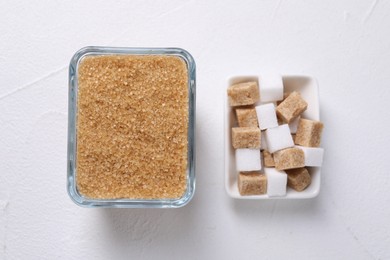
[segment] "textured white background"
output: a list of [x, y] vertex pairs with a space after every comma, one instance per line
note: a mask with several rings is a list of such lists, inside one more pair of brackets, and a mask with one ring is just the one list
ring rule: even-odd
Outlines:
[[[390, 140], [389, 108], [390, 92], [390, 1], [380, 1], [223, 1], [21, 1], [1, 0], [0, 5], [0, 259], [261, 259], [390, 259], [390, 162], [389, 158]], [[197, 63], [197, 190], [194, 199], [186, 207], [174, 210], [120, 209], [84, 209], [72, 203], [66, 192], [67, 98], [67, 65], [74, 52], [86, 45], [127, 46], [175, 46], [185, 48], [193, 54]], [[227, 79], [230, 75], [259, 73], [265, 71], [277, 71], [284, 74], [306, 74], [316, 76], [320, 86], [321, 114], [326, 127], [323, 138], [326, 156], [322, 173], [322, 189], [318, 198], [304, 201], [234, 201], [226, 195], [223, 184], [223, 100]]]

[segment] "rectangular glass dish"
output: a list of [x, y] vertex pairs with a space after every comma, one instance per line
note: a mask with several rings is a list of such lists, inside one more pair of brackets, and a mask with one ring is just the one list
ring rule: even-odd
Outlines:
[[[225, 178], [225, 188], [228, 195], [233, 198], [238, 199], [260, 200], [265, 199], [303, 199], [316, 197], [319, 193], [320, 189], [320, 183], [321, 167], [307, 167], [308, 170], [311, 176], [311, 183], [309, 187], [303, 191], [299, 192], [287, 187], [287, 192], [286, 196], [270, 197], [266, 194], [262, 195], [241, 196], [238, 189], [237, 178], [238, 174], [236, 168], [234, 149], [231, 143], [231, 131], [232, 127], [237, 126], [236, 117], [233, 109], [229, 106], [228, 97], [225, 91], [225, 122], [224, 126], [225, 140], [225, 145], [224, 149], [225, 155], [225, 168], [224, 172]], [[296, 91], [300, 93], [302, 97], [308, 104], [307, 110], [303, 112], [302, 117], [307, 119], [319, 121], [320, 119], [320, 114], [318, 88], [317, 82], [314, 78], [306, 76], [283, 76], [284, 91], [289, 92]], [[258, 76], [238, 76], [230, 78], [227, 88], [232, 85], [240, 83], [254, 81], [258, 82]], [[259, 101], [255, 106], [260, 104]]]
[[192, 57], [187, 51], [177, 48], [126, 48], [104, 47], [85, 47], [73, 55], [69, 68], [68, 156], [67, 161], [67, 191], [72, 200], [78, 205], [88, 207], [153, 208], [175, 208], [185, 206], [194, 195], [195, 187], [195, 90], [196, 84], [195, 63]]

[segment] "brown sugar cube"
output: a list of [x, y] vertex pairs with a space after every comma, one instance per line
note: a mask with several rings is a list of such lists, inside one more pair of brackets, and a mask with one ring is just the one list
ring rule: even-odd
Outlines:
[[323, 124], [322, 122], [305, 119], [301, 118], [299, 121], [297, 130], [296, 134], [295, 143], [302, 146], [313, 147], [319, 147], [320, 145], [322, 132], [323, 128]]
[[278, 125], [282, 125], [287, 123], [283, 121], [283, 119], [278, 116], [277, 115], [277, 119]]
[[244, 196], [249, 195], [259, 195], [266, 194], [267, 190], [267, 180], [266, 175], [260, 172], [256, 171], [254, 172], [240, 172], [238, 178], [238, 187], [240, 195]]
[[298, 169], [286, 170], [286, 172], [288, 176], [288, 179], [287, 186], [297, 191], [302, 191], [308, 187], [310, 185], [311, 181], [311, 177], [307, 169], [305, 168], [296, 168]]
[[278, 105], [284, 101], [291, 93], [292, 92], [284, 92], [283, 96], [283, 100], [277, 101], [277, 105]]
[[238, 124], [241, 127], [258, 127], [258, 121], [256, 112], [255, 108], [251, 107], [249, 108], [238, 108], [235, 110], [237, 118]]
[[275, 166], [277, 170], [282, 170], [298, 168], [304, 167], [305, 163], [305, 160], [304, 153], [301, 149], [297, 148], [288, 148], [286, 149], [280, 150], [276, 152], [272, 155], [274, 155]]
[[235, 149], [241, 148], [245, 148], [260, 149], [261, 143], [261, 132], [259, 128], [257, 127], [233, 127], [232, 130], [232, 144]]
[[246, 83], [241, 83], [230, 86], [227, 91], [228, 93], [228, 98], [230, 106], [237, 106], [252, 105], [257, 102], [260, 98], [259, 89], [257, 82], [244, 82]]
[[272, 154], [266, 150], [265, 150], [261, 153], [263, 153], [264, 165], [266, 167], [275, 167], [275, 164], [274, 159]]
[[306, 101], [302, 99], [301, 95], [298, 92], [294, 91], [281, 103], [277, 106], [276, 110], [277, 114], [284, 122], [289, 123], [294, 119], [299, 116], [302, 112], [306, 110], [307, 106], [308, 105]]
[[291, 134], [294, 144], [296, 144], [295, 140], [296, 138], [296, 134]]

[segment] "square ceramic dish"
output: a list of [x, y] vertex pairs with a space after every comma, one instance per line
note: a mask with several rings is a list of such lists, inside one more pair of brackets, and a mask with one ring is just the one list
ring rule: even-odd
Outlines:
[[[266, 199], [303, 199], [316, 197], [319, 193], [320, 187], [320, 182], [321, 168], [317, 167], [307, 167], [312, 177], [312, 182], [308, 188], [301, 192], [298, 192], [288, 187], [287, 190], [287, 195], [282, 197], [270, 197], [267, 195], [241, 196], [238, 190], [237, 179], [238, 173], [236, 169], [234, 150], [231, 144], [231, 128], [238, 125], [237, 124], [233, 108], [229, 106], [226, 91], [225, 92], [225, 123], [224, 127], [225, 139], [225, 145], [224, 149], [225, 153], [225, 189], [229, 196], [236, 199], [253, 199], [257, 200]], [[302, 115], [303, 118], [320, 121], [320, 116], [319, 105], [318, 86], [317, 82], [314, 78], [306, 76], [283, 76], [284, 91], [287, 92], [298, 91], [306, 101], [308, 104], [308, 108]], [[232, 77], [228, 82], [228, 87], [234, 84], [251, 81], [258, 81], [258, 76], [239, 76], [237, 77]]]
[[[67, 176], [67, 190], [70, 197], [76, 204], [86, 207], [137, 208], [174, 208], [181, 207], [187, 204], [193, 196], [195, 189], [195, 85], [195, 63], [193, 58], [187, 51], [177, 48], [125, 48], [103, 47], [85, 47], [77, 52], [73, 57], [70, 63], [69, 70], [69, 96], [68, 141]], [[78, 102], [78, 80], [80, 63], [85, 57], [118, 56], [130, 56], [151, 56], [155, 55], [162, 56], [173, 56], [181, 59], [185, 64], [188, 77], [187, 87], [188, 99], [188, 122], [187, 145], [187, 161], [185, 173], [186, 188], [182, 196], [178, 198], [170, 199], [136, 199], [130, 198], [108, 199], [100, 199], [87, 197], [80, 193], [77, 187], [77, 168], [78, 126], [77, 128], [79, 111]], [[144, 86], [154, 88], [161, 86], [157, 82], [153, 85]], [[163, 104], [159, 110], [164, 110], [165, 103]], [[149, 161], [155, 158], [144, 158]], [[103, 161], [98, 161], [95, 163], [103, 163]], [[108, 64], [106, 68], [111, 68]], [[104, 146], [100, 149], [106, 149]], [[101, 174], [107, 174], [106, 171]], [[102, 178], [97, 180], [101, 182]], [[131, 91], [130, 95], [133, 95]]]

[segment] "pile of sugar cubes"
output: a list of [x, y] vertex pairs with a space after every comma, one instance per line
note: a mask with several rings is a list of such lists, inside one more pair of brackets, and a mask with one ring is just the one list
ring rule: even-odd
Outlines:
[[309, 120], [302, 117], [302, 113], [307, 109], [308, 104], [298, 92], [285, 93], [282, 77], [278, 75], [268, 75], [259, 79], [259, 84], [255, 81], [232, 85], [227, 89], [229, 104], [235, 111], [238, 126], [231, 129], [232, 145], [235, 150], [235, 158], [238, 175], [238, 188], [241, 196], [266, 194], [270, 197], [285, 196], [287, 192], [287, 186], [297, 191], [304, 191], [311, 184], [311, 176], [307, 167], [321, 167], [322, 163], [324, 150], [320, 146], [323, 124], [318, 121]]

